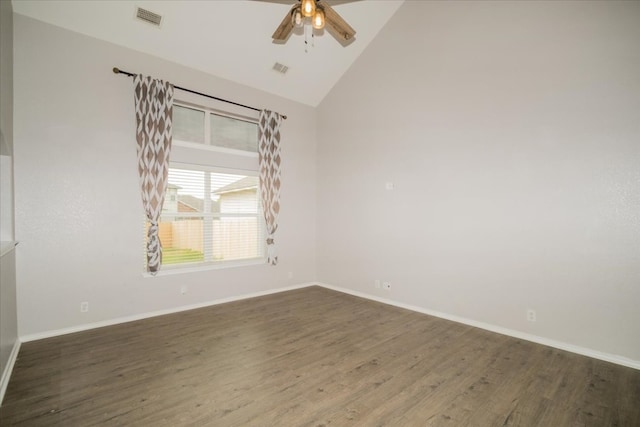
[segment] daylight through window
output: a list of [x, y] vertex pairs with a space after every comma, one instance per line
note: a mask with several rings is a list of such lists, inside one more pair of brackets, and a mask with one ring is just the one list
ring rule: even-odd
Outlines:
[[[163, 249], [162, 269], [172, 269], [205, 265], [232, 265], [253, 260], [265, 260], [265, 228], [259, 193], [256, 158], [254, 170], [237, 170], [223, 163], [235, 152], [246, 160], [247, 153], [257, 153], [257, 124], [247, 120], [224, 116], [205, 109], [188, 106], [174, 105], [174, 140], [189, 145], [188, 149], [173, 146], [171, 157], [180, 159], [181, 150], [201, 151], [208, 145], [207, 151], [195, 156], [199, 164], [171, 161], [168, 179], [168, 185], [159, 225], [159, 234]], [[212, 150], [220, 149], [225, 155], [217, 157]], [[202, 150], [193, 144], [203, 144]]]

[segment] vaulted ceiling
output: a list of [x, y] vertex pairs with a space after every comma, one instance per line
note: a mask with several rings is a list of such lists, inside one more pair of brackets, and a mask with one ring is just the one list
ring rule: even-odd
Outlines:
[[[153, 55], [202, 71], [312, 106], [318, 105], [324, 97], [402, 4], [404, 0], [327, 1], [357, 32], [355, 40], [345, 48], [327, 32], [316, 36], [297, 30], [284, 45], [273, 43], [270, 37], [296, 0], [255, 1], [251, 0], [179, 1], [157, 0], [148, 1], [112, 0], [71, 1], [49, 0], [13, 0], [14, 12], [80, 33]], [[138, 6], [163, 16], [162, 25], [158, 28], [134, 18]], [[276, 62], [290, 67], [285, 75], [277, 72], [273, 68]]]

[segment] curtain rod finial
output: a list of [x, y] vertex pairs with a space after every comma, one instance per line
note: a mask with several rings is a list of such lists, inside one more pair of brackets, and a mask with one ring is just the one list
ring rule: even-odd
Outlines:
[[113, 73], [117, 74], [121, 72], [120, 71], [117, 67], [113, 67]]

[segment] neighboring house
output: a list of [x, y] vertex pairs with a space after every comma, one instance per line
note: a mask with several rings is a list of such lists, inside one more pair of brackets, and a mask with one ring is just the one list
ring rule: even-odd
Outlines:
[[199, 212], [203, 212], [204, 202], [203, 200], [193, 196], [189, 195], [178, 195], [178, 212], [184, 212], [188, 213]]
[[169, 182], [162, 209], [162, 213], [178, 212], [178, 190], [182, 188], [178, 186], [170, 183]]
[[[163, 206], [162, 213], [164, 214], [179, 213], [187, 213], [204, 212], [204, 200], [188, 194], [178, 194], [181, 187], [174, 184], [168, 184], [167, 192]], [[211, 200], [211, 212], [219, 212], [219, 202]]]
[[219, 196], [219, 212], [223, 214], [228, 213], [245, 213], [254, 214], [258, 212], [257, 192], [258, 184], [258, 177], [248, 176], [221, 188], [212, 193]]
[[[213, 255], [215, 259], [242, 259], [263, 256], [264, 245], [261, 236], [256, 240], [256, 236], [262, 235], [261, 226], [262, 222], [259, 215], [258, 186], [258, 177], [248, 176], [216, 190], [212, 193], [218, 196], [219, 210], [221, 216], [220, 221], [214, 221]], [[247, 214], [240, 216], [225, 216], [225, 214]]]
[[[187, 194], [178, 194], [178, 212], [204, 212], [204, 200]], [[219, 202], [217, 201], [211, 200], [211, 212], [214, 213], [220, 212]]]

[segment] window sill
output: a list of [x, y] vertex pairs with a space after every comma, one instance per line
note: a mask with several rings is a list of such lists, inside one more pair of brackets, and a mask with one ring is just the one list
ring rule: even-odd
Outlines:
[[160, 271], [153, 275], [147, 272], [143, 272], [142, 277], [149, 278], [196, 272], [234, 268], [258, 265], [267, 265], [267, 258], [253, 258], [255, 259], [235, 261], [222, 262], [207, 264], [198, 264], [191, 266], [168, 266], [162, 267]]

